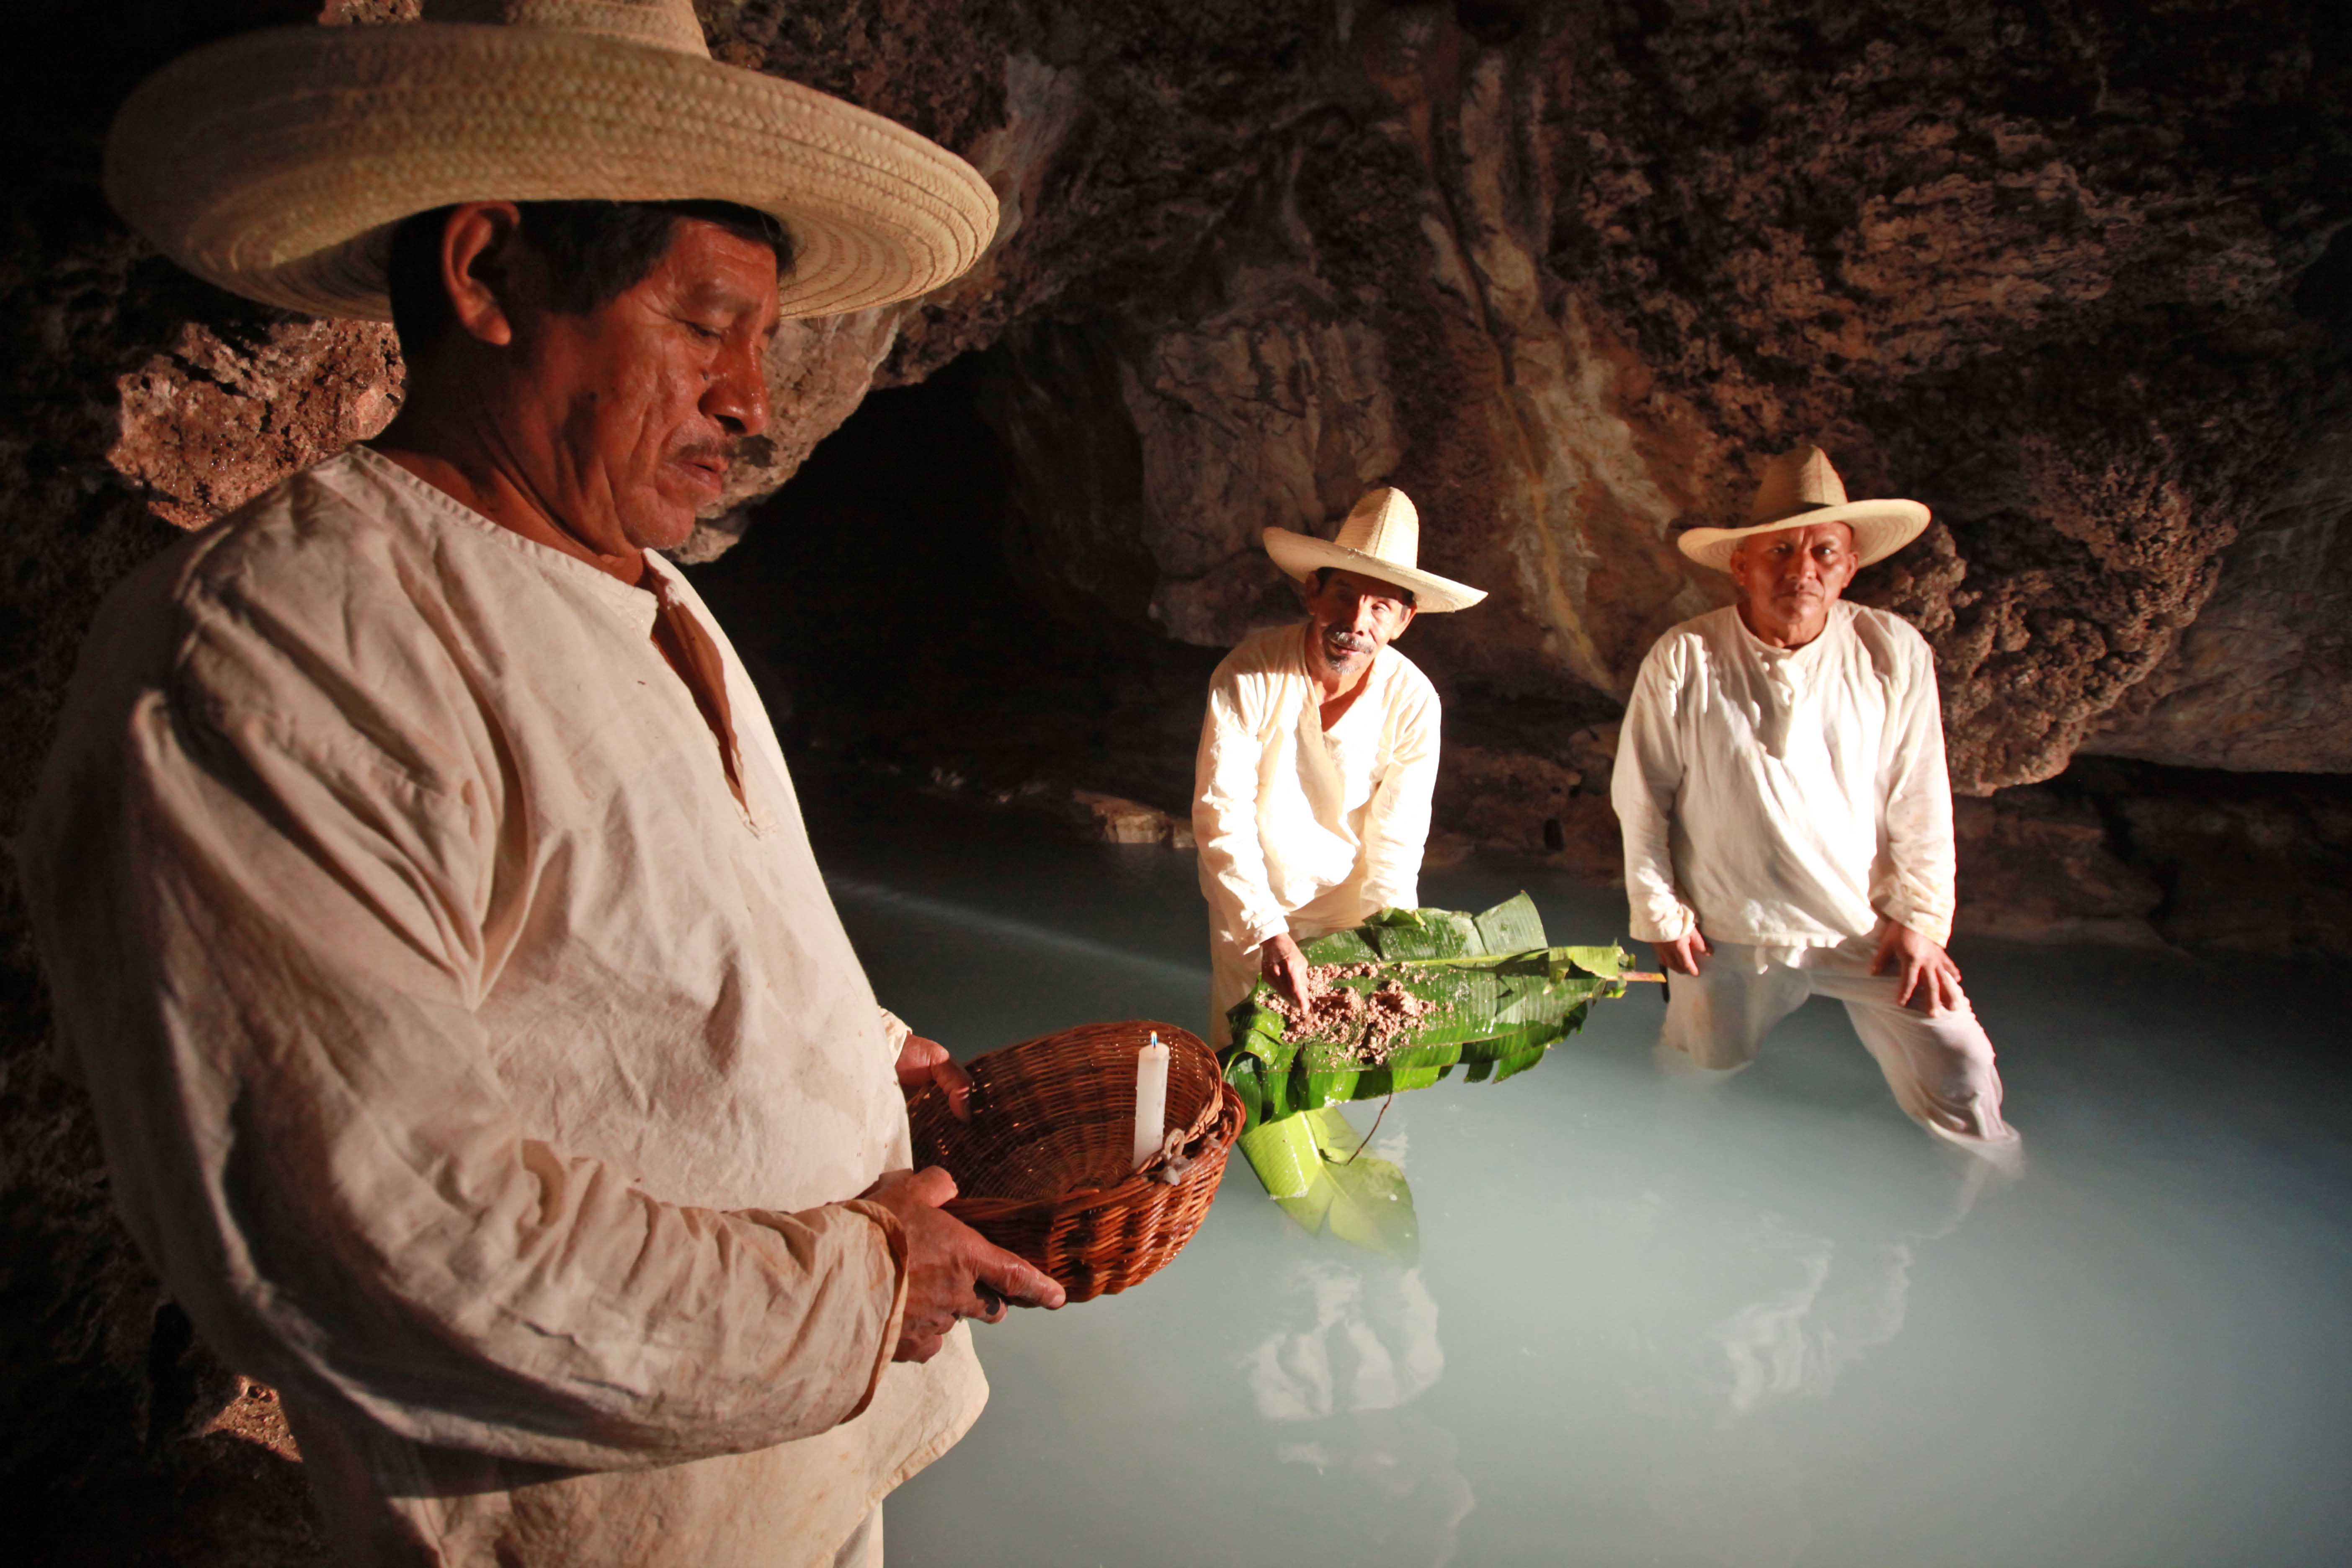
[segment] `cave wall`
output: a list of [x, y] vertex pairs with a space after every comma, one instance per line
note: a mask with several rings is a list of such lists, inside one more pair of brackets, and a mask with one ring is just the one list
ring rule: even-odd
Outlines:
[[[2352, 387], [2333, 354], [2319, 368], [2321, 393], [2299, 405], [2301, 427], [2288, 439], [2273, 480], [2221, 558], [2219, 585], [2165, 659], [2099, 721], [2080, 747], [2085, 752], [2241, 770], [2352, 773], [2352, 730], [2345, 708], [2352, 685], [2352, 617], [2347, 617], [2343, 586], [2352, 580]], [[2352, 339], [2352, 231], [2344, 231], [2297, 287], [2304, 313], [2326, 326], [2336, 345]]]
[[[2016, 6], [1925, 4], [1301, 6], [1288, 59], [1293, 95], [1249, 127], [1181, 81], [1182, 56], [1087, 53], [1069, 67], [1121, 105], [1123, 145], [1213, 142], [1251, 174], [1168, 288], [1106, 300], [1081, 282], [1058, 305], [1120, 350], [1121, 403], [1072, 397], [1070, 426], [1124, 417], [1141, 447], [1144, 538], [1159, 569], [1151, 612], [1173, 637], [1223, 644], [1279, 608], [1255, 539], [1264, 525], [1326, 529], [1364, 486], [1394, 479], [1421, 501], [1429, 563], [1495, 591], [1478, 612], [1429, 626], [1416, 650], [1442, 677], [1540, 691], [1571, 681], [1621, 695], [1657, 632], [1724, 595], [1665, 542], [1673, 524], [1735, 519], [1761, 455], [1811, 437], [1831, 447], [1855, 493], [1916, 495], [1938, 514], [1929, 537], [1856, 588], [1912, 617], [1937, 646], [1958, 786], [1972, 793], [2052, 776], [2095, 730], [2107, 751], [2180, 764], [2326, 770], [2343, 767], [2347, 688], [2294, 678], [2328, 657], [2349, 582], [2331, 542], [2346, 409], [2330, 393], [2347, 342], [2342, 317], [2301, 285], [2346, 217], [2343, 21], [2318, 7], [2200, 5]], [[2242, 714], [2247, 686], [2273, 689], [2276, 727]], [[2175, 647], [2224, 580], [2220, 614], [2201, 638]]]
[[[1916, 494], [1937, 512], [1928, 536], [1856, 588], [1915, 618], [1939, 651], [1957, 784], [1976, 792], [2051, 777], [2080, 749], [2123, 758], [2100, 791], [1969, 809], [1966, 832], [2013, 857], [2070, 847], [2082, 896], [2050, 915], [2053, 933], [2137, 937], [2175, 887], [2227, 882], [2228, 851], [2115, 856], [2204, 817], [2136, 766], [2352, 771], [2346, 619], [2352, 594], [2352, 399], [2340, 389], [2352, 315], [2347, 16], [2333, 5], [2210, 0], [1573, 0], [1412, 5], [1335, 0], [701, 0], [718, 56], [806, 81], [908, 122], [973, 159], [1004, 202], [999, 241], [969, 277], [928, 300], [788, 329], [770, 363], [778, 417], [688, 553], [709, 561], [772, 514], [763, 502], [877, 387], [907, 386], [977, 351], [971, 396], [1012, 459], [1006, 517], [1013, 576], [1065, 611], [1208, 647], [1288, 608], [1255, 541], [1264, 525], [1328, 530], [1366, 485], [1398, 481], [1422, 504], [1429, 565], [1495, 590], [1487, 606], [1418, 626], [1412, 648], [1479, 730], [1466, 749], [1496, 833], [1597, 842], [1591, 804], [1609, 708], [1656, 631], [1724, 595], [1671, 550], [1670, 527], [1738, 513], [1760, 455], [1805, 438], [1830, 446], [1855, 494]], [[0, 716], [22, 741], [0, 761], [0, 819], [14, 825], [96, 598], [138, 560], [299, 467], [381, 426], [400, 399], [398, 353], [383, 328], [303, 321], [241, 303], [183, 276], [120, 228], [95, 192], [96, 147], [110, 108], [142, 72], [210, 36], [322, 15], [318, 0], [97, 0], [65, 40], [10, 52], [0, 110], [16, 139], [0, 256], [0, 477], [17, 544], [0, 613]], [[0, 889], [0, 1467], [23, 1485], [160, 1473], [236, 1386], [187, 1337], [111, 1222], [88, 1118], [40, 1065], [47, 1025], [12, 883]], [[2248, 834], [2345, 833], [2330, 795], [2273, 792]], [[377, 23], [414, 13], [414, 0], [332, 0], [325, 19]]]

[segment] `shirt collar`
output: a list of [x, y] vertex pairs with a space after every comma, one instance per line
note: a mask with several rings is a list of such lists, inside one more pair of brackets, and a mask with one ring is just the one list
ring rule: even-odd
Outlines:
[[1800, 648], [1780, 648], [1762, 641], [1748, 626], [1737, 604], [1727, 608], [1739, 645], [1753, 659], [1768, 668], [1790, 663], [1809, 666], [1824, 647], [1839, 637], [1851, 621], [1855, 607], [1842, 599], [1832, 603], [1822, 633]]
[[[579, 593], [633, 625], [640, 635], [649, 637], [658, 608], [649, 586], [631, 586], [593, 565], [500, 525], [364, 444], [353, 444], [345, 453], [373, 479], [401, 493], [424, 514], [444, 524], [457, 527], [518, 552], [548, 577]], [[649, 579], [658, 568], [650, 552], [647, 560]]]

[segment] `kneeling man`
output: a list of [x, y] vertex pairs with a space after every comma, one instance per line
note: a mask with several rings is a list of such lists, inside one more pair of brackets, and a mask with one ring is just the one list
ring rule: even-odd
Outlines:
[[1690, 530], [1678, 542], [1685, 555], [1733, 577], [1740, 601], [1669, 629], [1646, 656], [1625, 716], [1612, 788], [1623, 837], [1633, 931], [1674, 974], [1663, 1041], [1705, 1068], [1745, 1067], [1769, 1029], [1815, 993], [1840, 999], [1905, 1110], [1935, 1134], [1985, 1153], [2007, 1152], [2019, 1140], [2002, 1121], [1994, 1053], [1945, 950], [1955, 907], [1955, 855], [1943, 734], [1931, 652], [1923, 637], [1899, 617], [1840, 600], [1855, 571], [1905, 546], [1927, 526], [1928, 509], [1911, 500], [1850, 501], [1825, 453], [1807, 445], [1769, 462], [1747, 527]]
[[1263, 974], [1304, 1000], [1313, 985], [1298, 942], [1358, 924], [1385, 907], [1413, 907], [1437, 768], [1441, 704], [1428, 679], [1391, 645], [1420, 612], [1458, 611], [1484, 600], [1485, 593], [1417, 569], [1418, 514], [1402, 491], [1382, 487], [1359, 500], [1333, 542], [1268, 527], [1263, 542], [1276, 563], [1298, 582], [1309, 619], [1251, 635], [1215, 670], [1197, 758], [1193, 823], [1212, 927], [1212, 1044], [1221, 1049], [1231, 1041], [1226, 1016]]

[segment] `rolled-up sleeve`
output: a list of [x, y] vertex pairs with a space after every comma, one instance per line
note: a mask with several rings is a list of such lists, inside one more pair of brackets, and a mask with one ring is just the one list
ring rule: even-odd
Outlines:
[[1432, 803], [1439, 766], [1441, 731], [1440, 706], [1433, 691], [1422, 685], [1399, 707], [1392, 719], [1391, 749], [1379, 773], [1364, 816], [1361, 837], [1366, 900], [1384, 908], [1418, 907], [1418, 877], [1431, 825]]
[[1871, 900], [1880, 914], [1941, 945], [1948, 942], [1956, 909], [1956, 854], [1949, 782], [1938, 692], [1931, 651], [1916, 634], [1906, 639], [1902, 688], [1895, 693], [1887, 722], [1881, 786], [1885, 855]]
[[504, 1096], [478, 1006], [494, 972], [493, 883], [512, 868], [488, 783], [425, 766], [356, 729], [320, 731], [338, 704], [314, 689], [296, 718], [184, 685], [140, 697], [121, 734], [59, 752], [18, 850], [66, 1047], [92, 1081], [118, 1205], [140, 1243], [210, 1340], [247, 1373], [353, 1405], [407, 1439], [527, 1460], [611, 1469], [759, 1448], [826, 1430], [866, 1407], [895, 1344], [904, 1307], [906, 1240], [887, 1211], [855, 1201], [793, 1213], [681, 1207], [643, 1189], [624, 1171], [530, 1137]]
[[1672, 823], [1685, 770], [1678, 742], [1679, 670], [1675, 645], [1664, 640], [1644, 658], [1622, 721], [1612, 780], [1612, 803], [1621, 826], [1632, 935], [1653, 943], [1678, 941], [1696, 927], [1696, 916], [1677, 889], [1672, 858]]
[[1196, 783], [1192, 823], [1200, 862], [1224, 929], [1250, 951], [1288, 929], [1287, 917], [1271, 889], [1257, 818], [1263, 751], [1261, 698], [1255, 684], [1224, 667], [1213, 682], [1196, 757]]

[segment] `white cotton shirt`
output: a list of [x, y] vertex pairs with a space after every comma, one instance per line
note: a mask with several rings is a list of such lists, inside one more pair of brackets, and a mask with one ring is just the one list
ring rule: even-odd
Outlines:
[[1633, 935], [1652, 943], [1677, 940], [1696, 926], [1706, 937], [1776, 952], [1834, 945], [1874, 931], [1883, 915], [1940, 944], [1948, 942], [1955, 906], [1955, 855], [1943, 732], [1931, 650], [1915, 628], [1893, 615], [1835, 601], [1822, 636], [1799, 649], [1776, 649], [1758, 639], [1730, 606], [1670, 628], [1645, 656], [1622, 727], [1612, 794], [1622, 833]]
[[[90, 637], [17, 855], [56, 1006], [63, 1065], [92, 1093], [120, 1215], [175, 1298], [231, 1363], [281, 1387], [342, 1561], [704, 1568], [829, 1563], [886, 1490], [953, 1444], [987, 1393], [965, 1331], [925, 1367], [889, 1364], [904, 1304], [904, 1240], [886, 1210], [849, 1200], [910, 1152], [891, 1038], [814, 865], [782, 758], [754, 688], [690, 588], [658, 559], [642, 589], [497, 526], [372, 451], [360, 447], [296, 477], [136, 574], [111, 596]], [[683, 604], [719, 645], [740, 755], [744, 801], [730, 788], [715, 734], [650, 637], [657, 591]]]
[[1328, 733], [1320, 721], [1321, 688], [1306, 664], [1305, 626], [1295, 625], [1254, 633], [1232, 651], [1213, 674], [1197, 757], [1193, 824], [1202, 887], [1217, 939], [1246, 952], [1291, 927], [1294, 914], [1313, 910], [1323, 931], [1353, 924], [1384, 907], [1414, 907], [1438, 763], [1441, 708], [1433, 687], [1415, 665], [1391, 647], [1376, 655], [1354, 702]]

